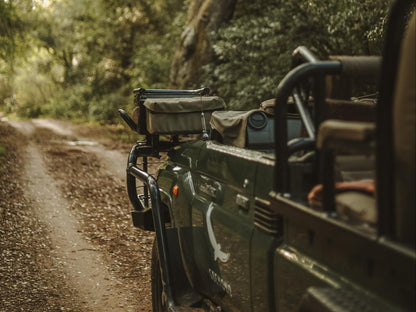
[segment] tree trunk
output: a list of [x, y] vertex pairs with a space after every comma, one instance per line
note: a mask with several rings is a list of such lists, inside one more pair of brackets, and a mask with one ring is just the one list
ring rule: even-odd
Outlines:
[[170, 79], [171, 87], [177, 89], [184, 89], [197, 87], [201, 80], [202, 66], [208, 63], [213, 56], [211, 43], [209, 39], [209, 33], [218, 30], [221, 24], [231, 19], [233, 15], [235, 6], [237, 0], [192, 0], [190, 6], [188, 14], [188, 19], [184, 30], [181, 36], [181, 42], [179, 48], [175, 54], [171, 68]]

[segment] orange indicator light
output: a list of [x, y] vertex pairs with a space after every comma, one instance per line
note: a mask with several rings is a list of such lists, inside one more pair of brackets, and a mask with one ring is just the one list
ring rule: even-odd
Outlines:
[[178, 192], [178, 186], [176, 185], [172, 187], [174, 188], [172, 190], [174, 195], [177, 196]]

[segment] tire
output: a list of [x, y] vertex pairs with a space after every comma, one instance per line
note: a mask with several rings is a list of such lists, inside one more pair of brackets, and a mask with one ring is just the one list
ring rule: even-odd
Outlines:
[[162, 277], [160, 267], [160, 262], [158, 250], [156, 236], [154, 239], [152, 251], [151, 272], [151, 280], [152, 296], [152, 300], [153, 312], [163, 312], [167, 311], [167, 308], [162, 297], [163, 293], [163, 288]]

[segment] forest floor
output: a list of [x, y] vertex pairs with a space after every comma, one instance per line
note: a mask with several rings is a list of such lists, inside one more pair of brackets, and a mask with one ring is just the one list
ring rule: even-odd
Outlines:
[[78, 125], [68, 122], [46, 119], [23, 121], [8, 121], [3, 117], [0, 122], [0, 311], [151, 311], [150, 264], [153, 234], [133, 227], [130, 215], [130, 207], [125, 186], [125, 168], [130, 145], [117, 142], [114, 133], [121, 130], [89, 125]]

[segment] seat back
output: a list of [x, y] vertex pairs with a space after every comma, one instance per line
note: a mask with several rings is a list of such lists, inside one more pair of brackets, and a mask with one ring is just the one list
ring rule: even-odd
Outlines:
[[[395, 185], [396, 179], [400, 179], [401, 173], [396, 171], [397, 162], [395, 156], [401, 153], [400, 149], [395, 153], [396, 144], [394, 139], [400, 137], [400, 140], [407, 140], [406, 144], [414, 144], [409, 137], [405, 136], [403, 130], [398, 130], [400, 126], [399, 122], [402, 109], [395, 110], [395, 96], [398, 102], [402, 100], [399, 98], [415, 87], [414, 83], [408, 87], [401, 77], [405, 74], [407, 66], [409, 71], [416, 69], [410, 67], [411, 61], [404, 58], [408, 57], [415, 58], [410, 53], [405, 57], [405, 52], [408, 48], [405, 42], [413, 39], [409, 33], [413, 26], [409, 27], [409, 21], [414, 9], [414, 0], [396, 0], [392, 6], [386, 27], [382, 65], [382, 73], [379, 88], [379, 96], [377, 104], [376, 117], [377, 128], [376, 137], [376, 182], [377, 202], [379, 215], [378, 226], [379, 235], [397, 239], [402, 242], [414, 244], [415, 239], [410, 237], [411, 233], [404, 234], [401, 220], [408, 219], [405, 223], [414, 223], [410, 209], [403, 208], [402, 203], [396, 201], [403, 195], [399, 193], [407, 188], [409, 193], [414, 191], [409, 184], [396, 195], [396, 190], [402, 187]], [[396, 129], [392, 128], [394, 119]], [[402, 103], [403, 107], [411, 107]]]
[[401, 47], [393, 105], [393, 136], [395, 176], [395, 183], [396, 231], [396, 235], [399, 240], [406, 243], [415, 244], [415, 209], [416, 211], [415, 202], [415, 145], [416, 99], [416, 12], [414, 12], [410, 20], [402, 42]]

